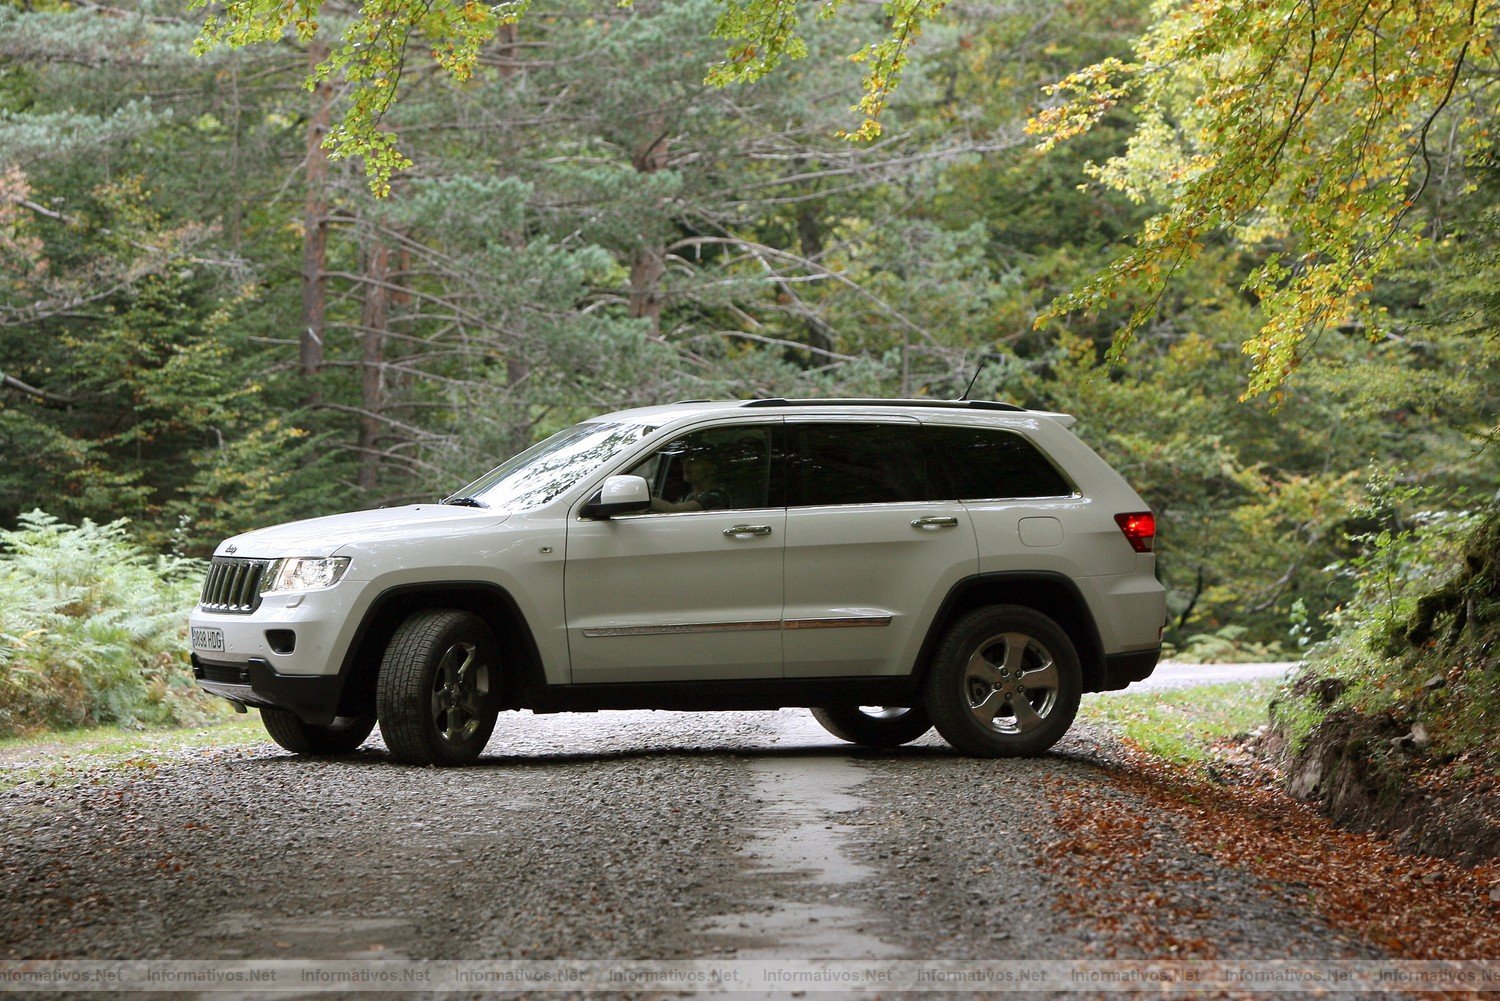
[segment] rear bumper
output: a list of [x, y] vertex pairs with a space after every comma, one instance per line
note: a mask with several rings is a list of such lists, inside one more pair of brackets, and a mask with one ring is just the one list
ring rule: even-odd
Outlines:
[[191, 659], [194, 676], [203, 691], [249, 706], [287, 709], [310, 724], [330, 725], [337, 715], [343, 680], [339, 675], [279, 675], [266, 659], [252, 657], [245, 663], [227, 663], [208, 660], [195, 653]]
[[1105, 656], [1105, 660], [1101, 691], [1110, 691], [1123, 689], [1133, 682], [1144, 680], [1151, 675], [1161, 656], [1161, 647], [1152, 649]]

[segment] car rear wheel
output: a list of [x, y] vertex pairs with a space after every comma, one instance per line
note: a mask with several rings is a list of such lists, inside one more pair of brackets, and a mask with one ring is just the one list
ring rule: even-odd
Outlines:
[[951, 626], [939, 647], [925, 684], [924, 703], [939, 733], [958, 750], [976, 756], [1033, 756], [1045, 752], [1067, 731], [1078, 709], [1082, 686], [1081, 667], [1075, 647], [1064, 631], [1047, 616], [1025, 606], [995, 605], [972, 611]]
[[450, 766], [467, 763], [478, 757], [490, 738], [498, 715], [499, 664], [497, 646], [487, 626], [474, 614], [452, 609], [431, 609], [415, 613], [400, 625], [385, 650], [377, 684], [377, 709], [381, 732], [393, 760], [405, 764]]
[[908, 743], [922, 736], [931, 729], [932, 724], [924, 707], [838, 706], [811, 709], [812, 715], [830, 734], [851, 743], [878, 748], [890, 748]]
[[338, 717], [329, 725], [325, 726], [306, 723], [294, 713], [281, 709], [265, 707], [260, 710], [262, 723], [270, 736], [281, 747], [296, 754], [312, 756], [337, 756], [353, 753], [368, 737], [376, 723], [374, 716]]

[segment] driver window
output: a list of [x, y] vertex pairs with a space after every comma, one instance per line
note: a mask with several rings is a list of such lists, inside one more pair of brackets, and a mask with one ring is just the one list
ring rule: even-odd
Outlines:
[[626, 472], [644, 477], [651, 487], [651, 511], [662, 513], [759, 508], [768, 506], [771, 466], [770, 430], [766, 427], [736, 426], [707, 429], [691, 433], [672, 441]]

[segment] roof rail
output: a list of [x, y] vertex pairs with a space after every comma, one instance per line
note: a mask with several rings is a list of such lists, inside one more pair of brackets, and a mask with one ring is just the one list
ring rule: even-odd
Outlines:
[[984, 410], [1014, 412], [1026, 412], [1027, 408], [1012, 404], [993, 401], [918, 399], [849, 398], [827, 399], [796, 399], [771, 398], [742, 401], [741, 406], [745, 408], [776, 407], [799, 407], [880, 406]]

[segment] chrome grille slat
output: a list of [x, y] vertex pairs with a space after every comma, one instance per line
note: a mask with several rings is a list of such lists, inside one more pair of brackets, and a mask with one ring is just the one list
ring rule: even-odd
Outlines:
[[233, 605], [237, 607], [243, 607], [249, 603], [244, 600], [244, 584], [248, 576], [249, 570], [249, 564], [241, 564], [235, 568], [229, 594]]
[[270, 560], [224, 557], [214, 557], [204, 583], [199, 605], [207, 610], [225, 613], [248, 614], [258, 609], [261, 600], [260, 587]]

